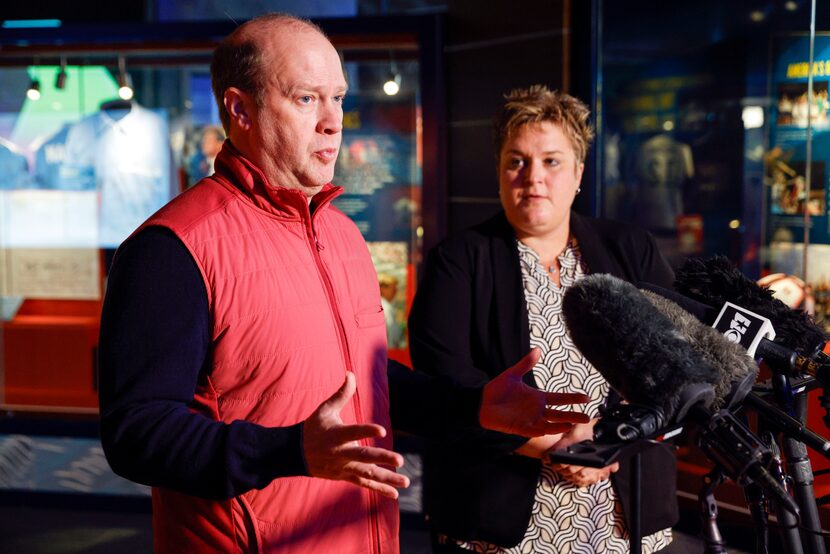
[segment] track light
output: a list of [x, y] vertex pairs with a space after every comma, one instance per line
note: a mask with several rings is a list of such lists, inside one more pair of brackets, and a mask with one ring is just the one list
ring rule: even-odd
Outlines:
[[396, 73], [390, 73], [388, 79], [384, 82], [383, 87], [385, 93], [390, 96], [394, 96], [399, 92], [400, 88], [401, 78], [400, 74]]
[[55, 85], [55, 89], [60, 90], [64, 90], [67, 76], [66, 69], [66, 58], [61, 58], [60, 68], [56, 76]]
[[40, 81], [36, 78], [32, 78], [28, 89], [26, 93], [28, 99], [32, 101], [36, 101], [40, 99], [41, 95], [40, 90]]
[[390, 61], [389, 72], [387, 78], [382, 87], [385, 94], [389, 96], [394, 96], [400, 91], [401, 81], [402, 80], [395, 61], [394, 52], [390, 49], [389, 54]]
[[126, 70], [125, 60], [123, 56], [119, 56], [118, 61], [119, 71], [117, 81], [119, 87], [118, 94], [121, 99], [125, 100], [129, 100], [133, 98], [134, 92], [132, 84], [132, 80], [129, 74]]

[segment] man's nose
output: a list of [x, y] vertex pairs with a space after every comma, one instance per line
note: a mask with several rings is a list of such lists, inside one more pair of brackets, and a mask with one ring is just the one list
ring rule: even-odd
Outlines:
[[333, 100], [329, 100], [320, 104], [317, 131], [324, 134], [336, 134], [342, 131], [342, 122], [343, 118], [342, 105]]

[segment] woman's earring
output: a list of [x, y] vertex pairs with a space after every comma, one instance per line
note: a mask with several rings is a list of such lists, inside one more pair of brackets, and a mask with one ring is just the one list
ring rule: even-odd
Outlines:
[[581, 193], [581, 186], [577, 188], [576, 193], [577, 195]]

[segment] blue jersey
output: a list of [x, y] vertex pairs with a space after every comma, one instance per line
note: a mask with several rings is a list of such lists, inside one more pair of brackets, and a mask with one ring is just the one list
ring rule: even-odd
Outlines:
[[30, 179], [28, 169], [28, 163], [26, 157], [0, 142], [0, 190], [6, 190], [28, 188], [30, 184]]
[[66, 151], [66, 144], [69, 132], [73, 124], [67, 124], [40, 146], [35, 155], [35, 170], [34, 177], [35, 185], [39, 188], [66, 190], [95, 190], [94, 166], [88, 164], [84, 165], [67, 160]]
[[172, 176], [168, 123], [164, 116], [133, 103], [129, 111], [104, 110], [83, 119], [69, 129], [65, 143], [65, 158], [61, 171], [77, 178], [74, 184], [82, 188], [95, 188], [99, 193], [100, 208], [99, 217], [99, 238], [101, 247], [116, 247], [144, 221], [172, 197]]

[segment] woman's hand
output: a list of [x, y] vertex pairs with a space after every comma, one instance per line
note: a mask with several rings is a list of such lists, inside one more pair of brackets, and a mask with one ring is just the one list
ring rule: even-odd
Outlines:
[[531, 438], [523, 445], [514, 451], [514, 453], [534, 458], [545, 459], [546, 455], [562, 438], [564, 434], [560, 433], [561, 434], [545, 435]]
[[[551, 464], [552, 469], [558, 473], [561, 477], [579, 487], [586, 487], [610, 478], [610, 474], [615, 472], [620, 468], [617, 462], [603, 468], [597, 468], [566, 464]], [[563, 434], [561, 439], [552, 445], [550, 450], [557, 450], [593, 438], [593, 428], [597, 420], [593, 419], [589, 423], [577, 424], [568, 432]]]
[[552, 469], [564, 479], [572, 483], [578, 487], [587, 487], [610, 478], [611, 473], [616, 472], [619, 468], [619, 464], [615, 462], [614, 464], [601, 468], [596, 468], [580, 466], [568, 464], [551, 464]]

